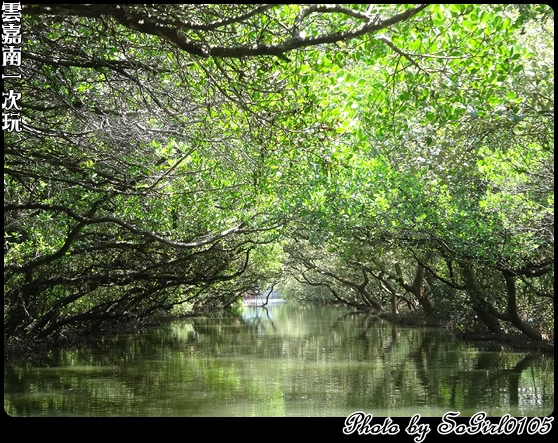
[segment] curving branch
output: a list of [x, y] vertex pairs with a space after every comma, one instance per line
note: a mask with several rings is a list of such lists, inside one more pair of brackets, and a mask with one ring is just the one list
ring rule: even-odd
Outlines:
[[[188, 37], [184, 31], [212, 31], [229, 24], [242, 22], [270, 9], [277, 5], [263, 5], [238, 16], [219, 20], [205, 25], [181, 20], [160, 20], [158, 16], [151, 18], [147, 9], [140, 12], [131, 5], [67, 5], [46, 4], [48, 5], [22, 5], [24, 14], [37, 15], [51, 15], [88, 17], [93, 18], [110, 17], [126, 28], [162, 38], [185, 52], [199, 57], [234, 58], [266, 56], [276, 56], [287, 61], [286, 53], [298, 49], [350, 40], [385, 29], [412, 18], [426, 8], [429, 4], [420, 4], [385, 19], [337, 5], [308, 5], [295, 19], [290, 36], [281, 42], [274, 44], [265, 44], [257, 41], [247, 44], [215, 45], [200, 42]], [[299, 29], [304, 19], [315, 13], [334, 13], [334, 12], [366, 21], [360, 25], [350, 30], [327, 32], [314, 36], [301, 38]]]
[[75, 227], [71, 230], [61, 248], [56, 252], [29, 262], [23, 266], [9, 265], [4, 268], [7, 270], [17, 270], [17, 272], [26, 272], [39, 266], [53, 261], [63, 256], [67, 252], [79, 233], [85, 226], [97, 224], [110, 223], [117, 225], [124, 228], [130, 232], [159, 242], [166, 245], [174, 248], [187, 249], [198, 248], [215, 242], [225, 237], [235, 233], [239, 233], [252, 232], [249, 230], [241, 232], [241, 228], [245, 226], [244, 221], [238, 224], [221, 232], [200, 237], [198, 241], [188, 243], [170, 240], [155, 233], [141, 229], [136, 226], [115, 217], [107, 216], [94, 218], [90, 218], [91, 213], [86, 216], [79, 215], [67, 207], [58, 205], [39, 204], [14, 205], [4, 205], [4, 211], [15, 211], [31, 209], [37, 209], [64, 213], [78, 222]]

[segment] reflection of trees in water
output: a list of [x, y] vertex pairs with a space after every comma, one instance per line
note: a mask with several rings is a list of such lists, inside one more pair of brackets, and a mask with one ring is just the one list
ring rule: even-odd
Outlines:
[[248, 317], [244, 317], [244, 320], [247, 325], [252, 327], [255, 333], [261, 336], [265, 335], [266, 331], [269, 327], [275, 332], [278, 330], [271, 318], [270, 311], [266, 306], [258, 306], [253, 309], [255, 315]]
[[[538, 398], [542, 395], [546, 395], [546, 387], [543, 383], [542, 391], [538, 392], [537, 384], [533, 370], [534, 364], [543, 360], [543, 354], [539, 353], [527, 354], [511, 367], [510, 358], [506, 354], [498, 352], [480, 352], [472, 370], [464, 371], [452, 379], [452, 405], [465, 403], [470, 408], [479, 403], [479, 400], [505, 396], [502, 400], [507, 401], [510, 406], [519, 406], [522, 391], [528, 395], [532, 395]], [[522, 374], [531, 369], [531, 387], [521, 387]], [[469, 383], [463, 383], [464, 378]], [[528, 379], [524, 378], [525, 385]]]
[[512, 405], [519, 405], [520, 380], [521, 374], [525, 371], [530, 369], [532, 378], [533, 386], [535, 390], [535, 396], [538, 396], [536, 392], [537, 388], [533, 372], [533, 363], [541, 359], [542, 355], [537, 353], [533, 353], [526, 356], [510, 370], [504, 370], [503, 372], [508, 374], [508, 390], [510, 394], [510, 401]]
[[[368, 374], [359, 373], [350, 379], [352, 388], [349, 392], [347, 402], [357, 408], [396, 408], [401, 404], [423, 404], [427, 406], [475, 409], [480, 404], [492, 408], [505, 408], [509, 406], [520, 406], [522, 392], [529, 391], [538, 398], [547, 394], [538, 391], [534, 368], [540, 366], [542, 354], [521, 354], [505, 352], [469, 352], [465, 344], [456, 342], [442, 331], [429, 328], [408, 328], [381, 320], [356, 315], [351, 318], [362, 328], [354, 335], [351, 347], [351, 357], [357, 355], [360, 361], [371, 362]], [[544, 392], [553, 397], [553, 388], [544, 387]], [[532, 373], [530, 381], [524, 376], [529, 369]]]
[[[545, 364], [553, 374], [553, 361], [538, 354], [524, 354], [501, 352], [481, 352], [455, 340], [443, 331], [430, 328], [412, 328], [350, 311], [306, 307], [277, 309], [270, 307], [252, 312], [247, 317], [239, 314], [193, 318], [155, 328], [142, 334], [129, 335], [121, 334], [98, 342], [96, 347], [84, 347], [74, 351], [64, 351], [43, 361], [54, 370], [35, 379], [31, 374], [33, 369], [19, 368], [6, 372], [4, 381], [17, 386], [18, 378], [26, 380], [24, 390], [57, 391], [58, 400], [73, 410], [79, 409], [77, 389], [87, 390], [80, 396], [101, 404], [101, 398], [131, 398], [125, 409], [131, 411], [145, 398], [155, 398], [162, 392], [173, 392], [189, 385], [213, 392], [215, 397], [232, 396], [228, 385], [234, 385], [234, 395], [249, 398], [267, 393], [270, 377], [276, 381], [274, 395], [284, 399], [285, 408], [305, 397], [327, 407], [360, 410], [398, 410], [405, 405], [420, 405], [451, 410], [471, 409], [484, 405], [500, 409], [525, 404], [527, 393], [547, 403], [553, 399], [553, 384], [544, 373]], [[99, 374], [108, 378], [83, 377], [71, 369], [72, 359], [82, 365], [101, 365]], [[242, 371], [258, 368], [247, 377]]]
[[[529, 354], [517, 361], [518, 355], [498, 352], [485, 352], [461, 353], [458, 348], [466, 346], [454, 342], [452, 338], [441, 331], [429, 328], [409, 328], [356, 312], [342, 312], [331, 320], [329, 334], [313, 334], [311, 326], [312, 318], [307, 311], [303, 310], [295, 315], [296, 320], [308, 328], [298, 336], [279, 336], [267, 337], [272, 345], [257, 352], [273, 357], [279, 349], [286, 357], [310, 359], [317, 358], [320, 349], [331, 353], [329, 359], [365, 364], [369, 367], [368, 371], [362, 371], [360, 366], [332, 375], [338, 385], [348, 384], [346, 403], [355, 407], [383, 407], [390, 404], [396, 407], [398, 403], [421, 403], [425, 405], [474, 408], [479, 404], [498, 405], [492, 404], [496, 398], [500, 405], [519, 405], [521, 382], [521, 376], [539, 360], [540, 354]], [[245, 320], [236, 333], [260, 336], [262, 331], [277, 331], [278, 327], [271, 319], [267, 310], [260, 310], [257, 315]], [[305, 376], [304, 371], [298, 373], [297, 377]], [[537, 387], [533, 376], [532, 386]], [[502, 392], [508, 396], [502, 399]]]

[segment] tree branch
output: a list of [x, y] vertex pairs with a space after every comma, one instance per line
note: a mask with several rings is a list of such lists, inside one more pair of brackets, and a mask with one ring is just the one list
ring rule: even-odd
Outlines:
[[[264, 56], [276, 56], [286, 60], [285, 53], [298, 49], [349, 40], [384, 29], [411, 18], [426, 8], [429, 4], [420, 4], [405, 11], [383, 20], [378, 17], [336, 5], [331, 6], [321, 5], [312, 5], [302, 11], [296, 19], [292, 29], [295, 35], [277, 44], [269, 44], [255, 43], [226, 46], [209, 44], [196, 42], [186, 37], [182, 30], [210, 31], [223, 26], [250, 18], [275, 6], [276, 5], [263, 5], [251, 11], [236, 17], [220, 20], [207, 25], [202, 25], [181, 21], [158, 21], [158, 19], [151, 19], [145, 14], [140, 14], [122, 5], [63, 5], [49, 4], [47, 5], [23, 5], [23, 12], [27, 14], [40, 15], [44, 14], [87, 17], [98, 18], [102, 16], [110, 16], [123, 26], [143, 33], [160, 37], [189, 54], [201, 57], [234, 58]], [[302, 21], [311, 13], [336, 12], [366, 20], [363, 24], [351, 30], [331, 32], [314, 37], [301, 38], [296, 32]]]

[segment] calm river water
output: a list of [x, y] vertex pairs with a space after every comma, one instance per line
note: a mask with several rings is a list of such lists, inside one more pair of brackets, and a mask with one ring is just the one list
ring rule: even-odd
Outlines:
[[443, 330], [395, 325], [345, 308], [278, 303], [262, 308], [244, 307], [242, 313], [186, 319], [135, 334], [118, 334], [77, 349], [60, 350], [22, 362], [4, 362], [4, 409], [9, 416], [42, 416], [215, 417], [286, 417], [345, 417], [358, 410], [380, 417], [410, 417], [417, 413], [425, 417], [440, 417], [449, 411], [457, 411], [466, 418], [482, 410], [490, 417], [513, 416], [547, 416], [554, 411], [554, 356], [536, 353], [512, 352], [483, 345], [458, 342]]

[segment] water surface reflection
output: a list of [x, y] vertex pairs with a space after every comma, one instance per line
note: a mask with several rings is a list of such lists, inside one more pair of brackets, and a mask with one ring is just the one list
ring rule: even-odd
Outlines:
[[135, 334], [118, 334], [78, 349], [58, 351], [23, 363], [4, 362], [4, 405], [7, 413], [14, 416], [328, 416], [345, 417], [358, 410], [380, 417], [441, 416], [449, 411], [459, 411], [462, 416], [470, 416], [481, 410], [494, 417], [510, 414], [516, 416], [547, 416], [554, 409], [554, 357], [537, 353], [513, 352], [457, 342], [447, 332], [432, 328], [416, 328], [397, 325], [340, 307], [281, 304], [271, 304], [266, 308], [245, 307], [241, 313], [186, 319]]

